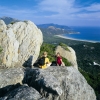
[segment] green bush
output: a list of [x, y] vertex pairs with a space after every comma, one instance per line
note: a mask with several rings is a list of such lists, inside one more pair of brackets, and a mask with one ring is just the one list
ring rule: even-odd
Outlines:
[[70, 52], [70, 50], [69, 50], [67, 45], [63, 43], [58, 44], [64, 49]]
[[26, 23], [27, 23], [27, 20], [22, 21]]
[[65, 64], [65, 66], [72, 66], [71, 62], [70, 62], [65, 58], [62, 57], [62, 59]]
[[12, 25], [16, 22], [12, 22], [9, 24], [13, 24]]
[[48, 43], [43, 43], [40, 50], [40, 57], [42, 55], [45, 50], [48, 54], [48, 59], [49, 57], [50, 61], [54, 61], [55, 59], [54, 55], [55, 56], [54, 50], [55, 52], [55, 45], [47, 44]]

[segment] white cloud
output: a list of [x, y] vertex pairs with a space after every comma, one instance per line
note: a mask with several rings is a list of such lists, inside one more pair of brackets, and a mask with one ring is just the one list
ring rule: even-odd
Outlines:
[[[44, 11], [48, 11], [55, 12], [59, 13], [70, 12], [69, 10], [71, 10], [74, 2], [76, 0], [58, 0], [60, 1], [56, 0], [52, 1], [53, 0], [43, 0], [43, 2], [42, 2], [38, 5], [41, 10]], [[75, 10], [74, 8], [73, 10]]]
[[100, 4], [98, 3], [97, 3], [90, 5], [90, 6], [85, 8], [86, 10], [91, 11], [99, 11], [100, 13]]
[[[78, 8], [78, 7], [76, 8], [74, 4], [75, 0], [58, 0], [60, 1], [54, 0], [55, 1], [49, 0], [43, 0], [38, 6], [40, 7], [38, 8], [42, 11], [41, 12], [49, 11], [47, 12], [51, 11], [52, 12], [56, 12], [56, 13], [50, 16], [51, 15], [45, 15], [47, 14], [43, 15], [47, 18], [48, 16], [48, 18], [61, 19], [71, 20], [74, 19], [72, 20], [76, 19], [79, 20], [77, 19], [81, 20], [79, 19], [83, 20], [81, 19], [85, 20], [84, 19], [88, 20], [92, 19], [90, 20], [100, 19], [100, 13], [98, 12], [94, 12], [96, 11], [100, 11], [100, 4], [93, 4], [88, 7], [82, 7]], [[90, 11], [92, 12], [89, 12]]]

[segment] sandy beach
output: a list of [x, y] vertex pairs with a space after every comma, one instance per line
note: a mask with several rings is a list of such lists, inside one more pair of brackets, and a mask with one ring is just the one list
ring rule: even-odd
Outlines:
[[77, 39], [66, 37], [62, 35], [54, 35], [61, 38], [73, 40], [80, 41], [89, 42], [93, 43], [97, 43], [99, 41], [93, 41], [85, 40]]

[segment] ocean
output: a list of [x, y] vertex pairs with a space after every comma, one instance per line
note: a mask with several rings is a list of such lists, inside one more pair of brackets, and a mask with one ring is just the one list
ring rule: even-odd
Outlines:
[[89, 41], [100, 42], [100, 27], [71, 27], [71, 29], [77, 32], [79, 32], [79, 34], [63, 34], [64, 37], [67, 37], [73, 39], [82, 40], [86, 41], [84, 40]]

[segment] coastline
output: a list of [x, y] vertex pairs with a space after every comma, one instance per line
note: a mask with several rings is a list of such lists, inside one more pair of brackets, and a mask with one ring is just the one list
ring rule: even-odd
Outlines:
[[100, 42], [96, 41], [83, 40], [79, 39], [72, 38], [66, 37], [62, 35], [53, 35], [55, 36], [66, 39], [74, 40], [79, 41], [87, 42], [96, 43], [100, 43]]

